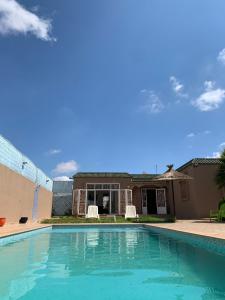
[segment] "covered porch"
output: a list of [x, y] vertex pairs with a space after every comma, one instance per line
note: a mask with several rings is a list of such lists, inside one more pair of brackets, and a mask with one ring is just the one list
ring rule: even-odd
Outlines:
[[73, 192], [73, 209], [72, 211], [73, 215], [81, 216], [87, 214], [88, 206], [90, 205], [94, 205], [98, 206], [98, 210], [100, 215], [124, 215], [125, 213], [126, 206], [132, 204], [132, 189], [120, 189], [118, 185], [114, 184], [94, 184], [88, 186], [84, 189], [75, 189]]
[[150, 185], [141, 184], [139, 185], [135, 185], [132, 190], [133, 190], [133, 205], [135, 205], [139, 214], [146, 215], [166, 215], [170, 213], [169, 194], [168, 188], [166, 186], [162, 186]]

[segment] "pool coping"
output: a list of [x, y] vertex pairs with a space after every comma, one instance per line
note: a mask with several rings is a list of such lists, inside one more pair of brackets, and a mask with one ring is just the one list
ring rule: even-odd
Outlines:
[[33, 228], [22, 228], [18, 232], [18, 229], [9, 233], [3, 234], [0, 233], [0, 239], [2, 239], [13, 236], [21, 234], [38, 230], [44, 228], [65, 227], [92, 227], [113, 226], [117, 227], [130, 226], [143, 226], [144, 228], [155, 229], [170, 233], [184, 234], [189, 236], [207, 238], [211, 240], [221, 241], [225, 241], [225, 237], [221, 236], [215, 236], [215, 234], [207, 234], [178, 229], [170, 228], [163, 226], [159, 226], [162, 224], [158, 223], [157, 224], [149, 223], [65, 223], [59, 223], [55, 224], [38, 224], [40, 225]]
[[39, 224], [41, 225], [33, 228], [22, 228], [20, 229], [22, 230], [18, 231], [13, 232], [13, 231], [9, 233], [3, 234], [0, 233], [0, 240], [6, 238], [18, 235], [25, 233], [26, 233], [42, 229], [51, 227], [53, 226], [49, 224], [43, 225], [45, 224]]
[[201, 233], [186, 231], [187, 230], [182, 230], [171, 228], [162, 227], [160, 226], [147, 223], [143, 224], [145, 228], [153, 229], [153, 230], [157, 229], [162, 231], [171, 233], [184, 234], [184, 235], [207, 239], [219, 241], [224, 241], [225, 243], [225, 238], [223, 237], [218, 237], [211, 235]]

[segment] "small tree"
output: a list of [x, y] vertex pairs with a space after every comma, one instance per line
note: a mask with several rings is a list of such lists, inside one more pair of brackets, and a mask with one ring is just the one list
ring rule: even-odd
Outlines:
[[220, 159], [221, 163], [219, 167], [218, 171], [216, 175], [216, 183], [220, 189], [223, 188], [225, 188], [225, 148], [221, 154], [221, 155]]

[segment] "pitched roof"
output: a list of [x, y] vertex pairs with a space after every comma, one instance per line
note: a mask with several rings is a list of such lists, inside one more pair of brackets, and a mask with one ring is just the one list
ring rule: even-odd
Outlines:
[[80, 172], [76, 173], [73, 177], [75, 178], [82, 177], [124, 177], [122, 178], [126, 177], [130, 177], [132, 176], [128, 173], [124, 172]]
[[193, 178], [181, 172], [179, 172], [173, 169], [173, 165], [168, 165], [168, 170], [161, 175], [158, 176], [153, 179], [158, 181], [162, 180], [160, 181], [169, 180], [189, 180]]
[[131, 178], [132, 181], [148, 181], [153, 179], [158, 174], [130, 174], [126, 172], [78, 172], [73, 176], [74, 178], [89, 177], [99, 177], [97, 178], [108, 177]]
[[221, 160], [218, 158], [195, 158], [191, 160], [184, 164], [178, 168], [176, 169], [179, 171], [190, 165], [192, 165], [196, 166], [200, 164], [201, 165], [216, 165], [221, 163]]
[[157, 174], [131, 174], [132, 178], [132, 181], [148, 181], [153, 179], [153, 178], [157, 176]]

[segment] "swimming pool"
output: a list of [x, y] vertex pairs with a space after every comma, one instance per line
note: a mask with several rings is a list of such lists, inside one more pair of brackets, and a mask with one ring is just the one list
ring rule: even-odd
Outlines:
[[121, 299], [125, 300], [160, 299], [174, 299], [178, 300], [193, 299], [225, 299], [225, 255], [219, 255], [176, 238], [138, 226], [102, 226], [68, 227], [59, 226], [12, 237], [0, 241], [0, 300], [16, 299], [27, 300], [70, 300], [93, 299], [103, 300]]

